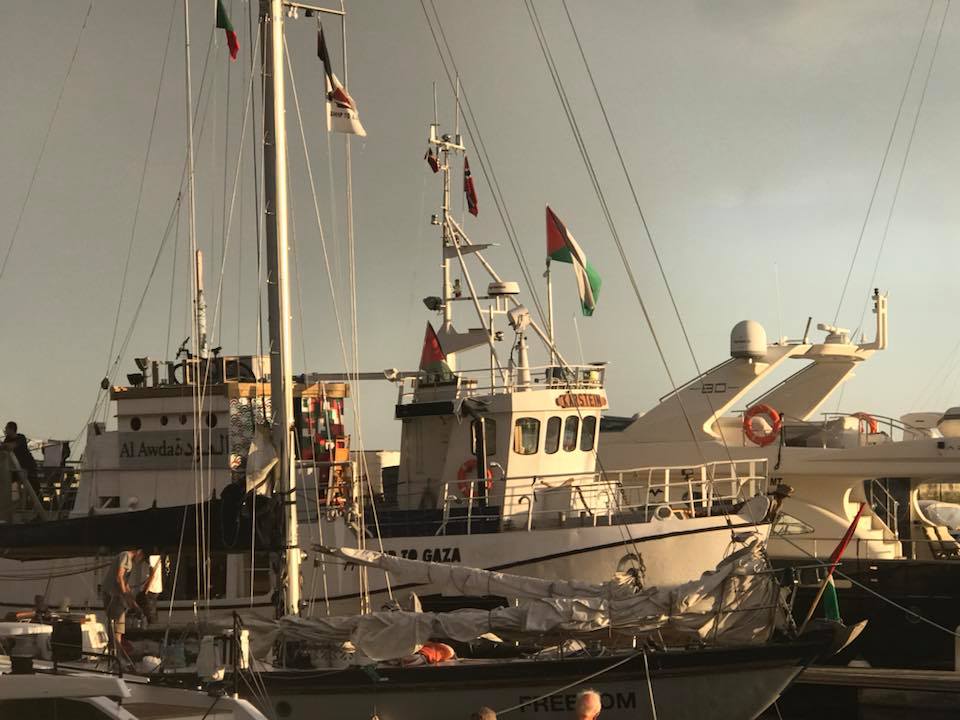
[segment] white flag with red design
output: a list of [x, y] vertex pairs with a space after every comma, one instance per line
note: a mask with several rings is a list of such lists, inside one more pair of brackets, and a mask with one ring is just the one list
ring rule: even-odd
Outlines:
[[322, 29], [318, 33], [318, 56], [324, 65], [325, 73], [327, 127], [328, 131], [352, 134], [365, 137], [366, 132], [360, 121], [355, 101], [333, 72]]

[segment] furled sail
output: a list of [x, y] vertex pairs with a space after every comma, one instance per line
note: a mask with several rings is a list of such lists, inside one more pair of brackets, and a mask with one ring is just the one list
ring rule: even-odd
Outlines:
[[370, 660], [389, 660], [412, 654], [433, 637], [467, 642], [491, 632], [504, 637], [587, 636], [597, 631], [624, 636], [645, 636], [655, 633], [668, 644], [748, 645], [766, 642], [781, 618], [779, 588], [765, 560], [760, 542], [754, 542], [724, 560], [715, 570], [672, 590], [648, 589], [638, 590], [619, 580], [598, 584], [540, 580], [464, 567], [401, 559], [371, 551], [340, 549], [327, 551], [343, 559], [389, 571], [398, 583], [438, 584], [467, 594], [500, 595], [524, 599], [521, 605], [490, 610], [465, 609], [447, 613], [421, 613], [401, 611], [386, 611], [363, 615], [310, 619], [288, 616], [278, 621], [282, 637], [316, 643], [351, 643]]

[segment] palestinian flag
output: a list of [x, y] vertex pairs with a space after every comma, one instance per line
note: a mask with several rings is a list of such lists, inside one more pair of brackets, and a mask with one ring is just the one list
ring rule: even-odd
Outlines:
[[548, 258], [553, 261], [568, 263], [573, 265], [582, 307], [583, 316], [593, 316], [601, 285], [601, 277], [587, 260], [583, 251], [562, 222], [548, 206], [546, 210], [547, 250]]
[[419, 366], [420, 373], [437, 382], [452, 380], [453, 375], [446, 361], [446, 355], [442, 349], [438, 338], [432, 324], [428, 322], [426, 328]]
[[478, 199], [468, 160], [464, 155], [464, 189], [468, 210], [474, 217], [478, 216]]
[[232, 61], [236, 61], [238, 56], [239, 48], [238, 36], [224, 7], [222, 0], [217, 0], [216, 15], [216, 28], [224, 30], [230, 55]]
[[360, 121], [356, 103], [333, 72], [322, 29], [318, 33], [318, 56], [323, 63], [325, 71], [327, 127], [328, 131], [357, 135], [363, 137], [367, 134]]

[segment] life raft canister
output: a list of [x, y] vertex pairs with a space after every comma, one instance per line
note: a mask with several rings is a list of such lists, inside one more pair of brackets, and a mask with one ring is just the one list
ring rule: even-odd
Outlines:
[[878, 431], [878, 423], [875, 417], [865, 412], [857, 412], [851, 414], [851, 417], [857, 418], [862, 422], [866, 423], [869, 434], [876, 434]]
[[[747, 410], [743, 418], [743, 432], [748, 439], [755, 444], [762, 447], [769, 445], [774, 442], [782, 427], [782, 418], [776, 410], [765, 404], [757, 404]], [[755, 417], [763, 415], [767, 418], [771, 426], [769, 431], [765, 433], [756, 432], [752, 422]]]
[[[470, 485], [472, 481], [476, 480], [475, 474], [477, 463], [475, 458], [468, 458], [460, 467], [457, 474], [457, 478], [459, 482], [458, 486], [461, 493], [465, 496], [469, 496], [470, 492]], [[493, 488], [493, 475], [488, 466], [486, 473], [486, 479], [485, 486], [488, 491]]]

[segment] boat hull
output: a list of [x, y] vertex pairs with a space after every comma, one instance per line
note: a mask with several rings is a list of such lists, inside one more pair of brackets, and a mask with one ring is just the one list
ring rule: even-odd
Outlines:
[[[672, 587], [700, 576], [741, 545], [733, 541], [733, 534], [748, 536], [756, 532], [765, 540], [770, 524], [750, 524], [734, 515], [729, 526], [723, 517], [693, 518], [606, 526], [602, 525], [560, 529], [430, 537], [397, 537], [383, 539], [384, 550], [405, 557], [458, 564], [548, 579], [573, 577], [586, 582], [600, 583], [610, 579], [615, 572], [634, 566], [637, 556], [644, 562], [646, 586]], [[9, 611], [32, 607], [35, 594], [44, 596], [49, 607], [58, 607], [68, 598], [72, 609], [100, 610], [99, 585], [108, 556], [23, 562], [0, 558], [0, 607]], [[211, 599], [208, 611], [191, 600], [174, 601], [171, 624], [228, 618], [235, 610], [245, 617], [275, 618], [275, 608], [269, 595], [250, 597], [246, 577], [249, 572], [241, 555], [227, 556], [226, 596]], [[320, 562], [303, 564], [303, 594], [308, 615], [326, 615], [329, 597], [329, 614], [349, 614], [360, 610], [360, 571], [353, 565]], [[368, 571], [369, 593], [376, 608], [389, 597], [383, 572], [372, 570]], [[398, 599], [415, 592], [423, 598], [438, 594], [438, 589], [427, 586], [395, 586], [390, 589]], [[311, 544], [318, 539], [305, 532], [302, 538], [302, 549], [313, 554]], [[341, 523], [342, 546], [355, 547], [356, 539], [344, 531]], [[167, 618], [168, 601], [159, 601], [161, 619]], [[337, 527], [327, 527], [326, 539], [335, 538]]]
[[382, 720], [447, 720], [454, 717], [466, 717], [483, 705], [499, 712], [522, 704], [510, 716], [540, 718], [571, 718], [577, 692], [590, 686], [601, 694], [604, 719], [637, 720], [705, 720], [709, 718], [753, 719], [769, 707], [826, 645], [823, 641], [764, 645], [757, 647], [650, 653], [648, 659], [650, 671], [649, 685], [643, 657], [636, 654], [616, 667], [619, 657], [538, 661], [462, 661], [455, 665], [406, 668], [377, 668], [375, 673], [356, 668], [326, 673], [282, 671], [261, 674], [272, 706], [264, 709], [283, 719], [304, 720], [324, 716], [362, 718], [376, 716]]

